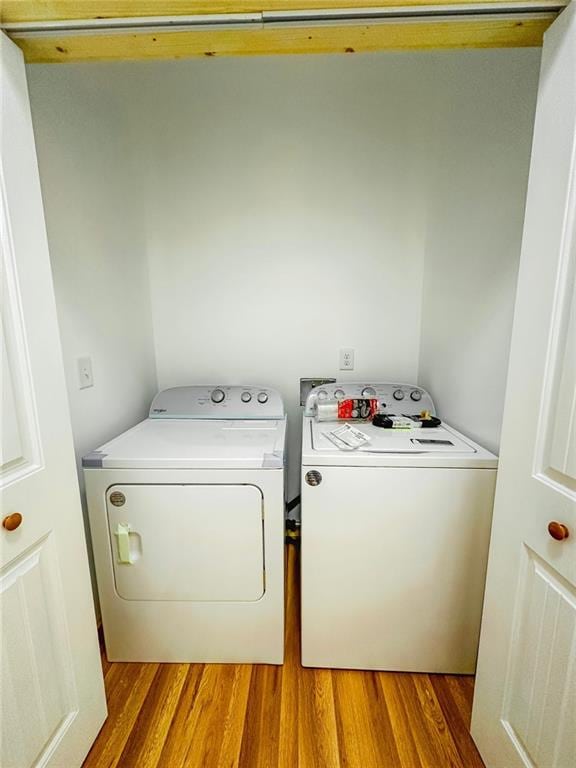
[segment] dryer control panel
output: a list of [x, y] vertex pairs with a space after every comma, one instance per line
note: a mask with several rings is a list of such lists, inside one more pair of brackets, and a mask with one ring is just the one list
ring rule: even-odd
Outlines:
[[435, 409], [433, 401], [428, 392], [421, 387], [409, 384], [392, 382], [335, 382], [312, 389], [307, 398], [305, 408], [305, 415], [310, 416], [314, 415], [317, 402], [328, 400], [340, 400], [352, 398], [377, 398], [379, 411], [394, 414], [414, 414], [426, 410], [435, 416]]
[[266, 387], [226, 385], [214, 385], [212, 386], [185, 386], [163, 390], [156, 395], [150, 407], [149, 417], [159, 419], [220, 419], [243, 420], [259, 419], [264, 420], [283, 419], [285, 414], [282, 398], [277, 391]]

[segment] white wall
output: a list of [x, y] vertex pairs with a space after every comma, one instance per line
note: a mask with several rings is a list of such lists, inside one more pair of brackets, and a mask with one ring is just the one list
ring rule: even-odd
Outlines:
[[[140, 410], [151, 388], [148, 308], [142, 252], [149, 258], [155, 352], [159, 387], [191, 383], [261, 383], [279, 388], [290, 412], [290, 495], [297, 493], [299, 432], [298, 381], [301, 376], [337, 375], [338, 348], [356, 348], [356, 369], [348, 379], [403, 379], [428, 384], [439, 402], [440, 412], [493, 448], [498, 440], [509, 331], [539, 58], [537, 49], [427, 53], [197, 60], [106, 65], [32, 66], [32, 99], [41, 141], [41, 163], [51, 236], [69, 256], [55, 256], [57, 289], [62, 304], [74, 299], [61, 293], [75, 270], [74, 247], [86, 231], [90, 252], [87, 269], [97, 254], [110, 267], [110, 256], [93, 212], [121, 237], [133, 258], [131, 272], [117, 276], [143, 320], [130, 330], [141, 339], [142, 382], [135, 400]], [[66, 205], [62, 205], [61, 166], [66, 180], [87, 186], [88, 206], [72, 199], [75, 237], [66, 243]], [[469, 405], [477, 402], [477, 380], [482, 382], [482, 415], [472, 416]], [[471, 381], [469, 362], [457, 347], [464, 341], [477, 364]], [[105, 347], [114, 330], [103, 326], [98, 333]], [[84, 154], [94, 158], [90, 174], [83, 172]], [[120, 184], [114, 191], [101, 175], [107, 172]], [[74, 355], [91, 351], [65, 340]], [[468, 274], [485, 290], [469, 290]], [[117, 210], [133, 194], [128, 213]], [[63, 135], [39, 126], [46, 121]], [[56, 226], [50, 207], [61, 212]], [[75, 302], [76, 318], [85, 311]], [[122, 386], [112, 383], [111, 396]], [[486, 378], [498, 384], [486, 389]]]
[[191, 382], [260, 383], [280, 389], [290, 414], [289, 436], [290, 496], [298, 493], [300, 432], [299, 377], [336, 375], [339, 347], [355, 347], [356, 369], [343, 378], [417, 380], [426, 204], [427, 130], [423, 115], [432, 107], [420, 58], [414, 57], [288, 58], [179, 62], [141, 68], [138, 98], [145, 105], [154, 104], [154, 110], [141, 109], [136, 126], [147, 161], [146, 208], [158, 377], [161, 388]]
[[[81, 456], [144, 418], [156, 387], [148, 274], [139, 185], [116, 90], [91, 77], [90, 69], [69, 68], [59, 76], [57, 67], [28, 67], [28, 75], [37, 148], [75, 446], [79, 469]], [[80, 390], [78, 386], [77, 357], [91, 356], [93, 365], [94, 387]], [[83, 476], [79, 473], [83, 499]]]
[[438, 141], [434, 150], [433, 189], [429, 197], [426, 238], [419, 381], [432, 392], [441, 416], [493, 451], [498, 453], [525, 200], [540, 56], [534, 51], [514, 51], [512, 55], [482, 56], [482, 66], [463, 69], [456, 59], [447, 60], [444, 72], [445, 83], [438, 106], [441, 118]]
[[280, 388], [290, 411], [290, 495], [297, 493], [299, 433], [298, 380], [301, 376], [337, 375], [337, 350], [347, 345], [356, 348], [356, 370], [343, 378], [392, 378], [419, 381], [431, 389], [442, 414], [490, 448], [498, 445], [540, 51], [508, 50], [365, 56], [192, 61], [143, 66], [138, 73], [138, 117], [134, 127], [147, 160], [145, 189], [157, 364], [160, 387], [192, 381], [259, 382]]

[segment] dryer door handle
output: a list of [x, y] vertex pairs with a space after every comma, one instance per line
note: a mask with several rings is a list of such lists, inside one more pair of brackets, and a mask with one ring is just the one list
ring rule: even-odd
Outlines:
[[117, 539], [118, 557], [118, 562], [126, 564], [132, 564], [132, 560], [130, 550], [130, 525], [127, 523], [119, 523], [115, 532], [115, 535]]

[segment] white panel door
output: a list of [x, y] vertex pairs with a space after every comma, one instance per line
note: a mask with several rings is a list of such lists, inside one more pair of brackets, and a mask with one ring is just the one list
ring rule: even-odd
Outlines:
[[83, 759], [106, 716], [106, 708], [72, 440], [24, 66], [21, 51], [0, 32], [1, 152], [0, 175], [0, 239], [2, 274], [2, 448], [0, 478], [2, 526], [0, 530], [0, 600], [2, 645], [0, 660], [1, 739], [0, 764], [4, 768], [77, 768]]
[[473, 735], [488, 768], [573, 768], [576, 764], [576, 236], [576, 3], [572, 3], [547, 32], [544, 44], [505, 411], [472, 726]]
[[223, 601], [253, 601], [262, 597], [264, 589], [263, 497], [260, 489], [252, 485], [183, 485], [114, 485], [107, 490], [107, 507], [115, 586], [118, 595], [127, 600]]

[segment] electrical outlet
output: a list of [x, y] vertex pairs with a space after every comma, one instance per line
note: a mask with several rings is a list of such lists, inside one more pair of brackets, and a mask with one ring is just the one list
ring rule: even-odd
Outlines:
[[339, 356], [339, 370], [354, 370], [354, 349], [350, 348], [346, 348], [344, 349], [340, 349]]
[[79, 385], [79, 389], [83, 389], [91, 387], [94, 385], [92, 368], [92, 362], [90, 357], [85, 357], [77, 359], [77, 365]]

